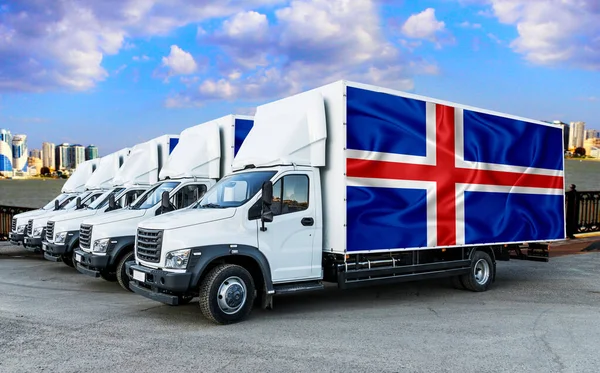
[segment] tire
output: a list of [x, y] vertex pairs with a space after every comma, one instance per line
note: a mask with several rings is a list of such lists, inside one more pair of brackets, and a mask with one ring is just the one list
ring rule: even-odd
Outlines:
[[67, 253], [62, 255], [62, 259], [63, 263], [70, 267], [74, 268], [75, 266], [75, 256], [74, 252], [70, 253]]
[[[219, 324], [229, 324], [241, 321], [248, 316], [251, 311], [255, 297], [255, 288], [252, 276], [246, 269], [240, 266], [231, 264], [221, 264], [212, 269], [203, 280], [200, 286], [199, 297], [199, 304], [203, 315], [208, 319]], [[229, 295], [229, 301], [225, 298]]]
[[465, 287], [462, 282], [461, 277], [462, 276], [452, 276], [451, 278], [451, 282], [453, 287], [458, 290], [464, 290], [465, 288]]
[[100, 271], [100, 277], [105, 280], [111, 282], [115, 282], [117, 281], [117, 277], [116, 273], [107, 271]]
[[129, 285], [130, 280], [126, 272], [125, 262], [134, 260], [134, 251], [127, 253], [123, 256], [121, 258], [118, 262], [116, 270], [116, 275], [117, 281], [122, 288], [126, 290], [131, 292]]
[[461, 276], [461, 281], [465, 288], [471, 291], [478, 292], [482, 292], [487, 290], [493, 281], [495, 268], [494, 264], [490, 256], [486, 253], [482, 251], [476, 251], [473, 256], [469, 273]]

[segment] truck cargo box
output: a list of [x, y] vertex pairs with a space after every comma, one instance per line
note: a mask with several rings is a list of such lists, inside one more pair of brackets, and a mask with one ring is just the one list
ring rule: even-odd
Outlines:
[[[324, 251], [336, 253], [361, 253], [548, 241], [565, 239], [563, 131], [561, 126], [362, 84], [342, 81], [258, 107], [254, 135], [270, 133], [270, 143], [261, 154], [250, 148], [259, 165], [291, 164], [321, 167], [323, 199]], [[325, 105], [326, 127], [322, 120], [310, 120], [312, 115]], [[296, 115], [300, 107], [305, 107], [306, 115]], [[289, 149], [286, 157], [281, 149]]]

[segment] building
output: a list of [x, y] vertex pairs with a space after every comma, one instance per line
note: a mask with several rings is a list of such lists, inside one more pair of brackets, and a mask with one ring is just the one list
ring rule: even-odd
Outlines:
[[584, 146], [585, 134], [585, 122], [571, 122], [570, 124], [569, 143], [569, 147], [568, 145], [569, 150], [573, 150], [576, 148]]
[[73, 156], [72, 169], [74, 169], [81, 163], [85, 161], [85, 147], [81, 145], [77, 144], [72, 146], [73, 148], [73, 153], [72, 151]]
[[0, 173], [7, 172], [12, 172], [13, 170], [12, 164], [13, 160], [12, 151], [12, 136], [10, 131], [4, 129], [0, 129]]
[[71, 145], [67, 143], [63, 143], [55, 147], [55, 168], [58, 172], [58, 170], [64, 170], [72, 168], [69, 163], [70, 155], [70, 151], [72, 151]]
[[590, 130], [585, 130], [585, 139], [596, 138], [600, 138], [600, 131], [593, 129], [588, 129]]
[[33, 157], [29, 157], [28, 160], [29, 174], [32, 175], [39, 175], [43, 166], [43, 162], [41, 158]]
[[55, 169], [56, 169], [55, 154], [55, 148], [56, 148], [54, 143], [46, 142], [45, 141], [42, 145], [42, 155], [43, 167], [48, 167], [51, 171]]
[[90, 146], [86, 147], [85, 156], [85, 161], [90, 160], [98, 158], [98, 148], [94, 145], [88, 145]]
[[27, 172], [27, 160], [28, 156], [27, 141], [27, 135], [14, 135], [12, 139], [13, 171], [18, 172]]
[[592, 137], [587, 139], [584, 142], [584, 146], [586, 153], [587, 157], [588, 156], [598, 157], [593, 155], [597, 154], [597, 149], [600, 148], [600, 138], [596, 137]]
[[29, 156], [35, 158], [42, 159], [42, 150], [38, 149], [34, 149], [29, 152]]
[[562, 125], [563, 127], [563, 135], [564, 149], [565, 151], [569, 149], [569, 143], [570, 133], [569, 135], [570, 129], [569, 124], [563, 122], [558, 120], [556, 120], [552, 122], [553, 124]]

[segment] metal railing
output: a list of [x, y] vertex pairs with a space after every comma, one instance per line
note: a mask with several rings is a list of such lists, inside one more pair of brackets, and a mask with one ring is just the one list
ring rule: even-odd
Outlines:
[[567, 237], [574, 238], [574, 234], [600, 231], [600, 191], [576, 191], [576, 185], [571, 184], [569, 190], [565, 193], [566, 209], [566, 229]]
[[14, 215], [35, 209], [31, 208], [21, 207], [8, 206], [4, 206], [0, 205], [0, 239], [4, 239], [8, 238], [8, 235], [11, 230], [12, 219]]

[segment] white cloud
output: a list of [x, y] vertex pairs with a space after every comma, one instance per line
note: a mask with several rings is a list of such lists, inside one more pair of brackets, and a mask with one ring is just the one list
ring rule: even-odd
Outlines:
[[60, 88], [87, 90], [106, 78], [108, 74], [102, 65], [104, 57], [135, 46], [127, 39], [167, 34], [176, 28], [210, 19], [230, 16], [245, 9], [281, 3], [285, 0], [249, 0], [242, 2], [231, 0], [209, 0], [192, 2], [184, 0], [126, 0], [118, 1], [70, 0], [66, 1], [19, 1], [11, 2], [0, 14], [0, 91], [42, 91]]
[[459, 26], [463, 28], [479, 29], [483, 26], [481, 24], [477, 23], [472, 23], [468, 21], [465, 21], [459, 24]]
[[[213, 35], [201, 34], [200, 41], [213, 44], [223, 49], [227, 62], [220, 65], [222, 78], [206, 79], [199, 84], [198, 89], [191, 89], [173, 96], [166, 103], [170, 106], [193, 106], [212, 99], [229, 100], [240, 99], [255, 100], [272, 99], [342, 79], [349, 79], [398, 89], [409, 90], [414, 86], [412, 79], [415, 74], [433, 74], [438, 72], [435, 63], [428, 63], [404, 53], [386, 39], [381, 30], [381, 23], [376, 0], [292, 0], [288, 6], [276, 10], [272, 24], [261, 14], [255, 12], [238, 14], [225, 21]], [[260, 36], [250, 40], [252, 32], [245, 34], [237, 31], [240, 24], [246, 24]]]
[[596, 0], [547, 0], [541, 1], [489, 0], [495, 15], [502, 23], [514, 25], [520, 35], [509, 45], [518, 53], [522, 54], [529, 61], [536, 64], [545, 65], [569, 63], [576, 66], [594, 70], [600, 70], [600, 9], [600, 3]]
[[445, 22], [436, 20], [435, 9], [431, 8], [428, 8], [420, 13], [411, 15], [404, 24], [401, 29], [402, 33], [407, 37], [419, 39], [426, 39], [435, 42], [437, 33], [445, 30]]
[[150, 60], [151, 58], [149, 56], [145, 55], [140, 55], [142, 56], [133, 56], [132, 59], [133, 61], [140, 62], [146, 62]]
[[176, 45], [172, 45], [170, 49], [170, 55], [162, 58], [162, 66], [168, 68], [168, 76], [181, 75], [186, 75], [193, 74], [197, 69], [197, 65], [194, 59], [190, 53], [183, 50]]
[[123, 64], [117, 68], [114, 72], [114, 75], [118, 75], [122, 72], [127, 68], [127, 65], [125, 64]]

